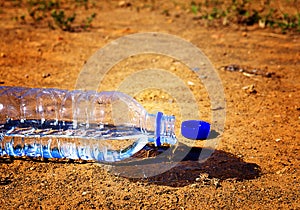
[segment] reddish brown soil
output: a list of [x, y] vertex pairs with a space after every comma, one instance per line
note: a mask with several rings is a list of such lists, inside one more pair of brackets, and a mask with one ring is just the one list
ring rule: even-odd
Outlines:
[[[205, 163], [199, 163], [195, 158], [201, 149], [195, 147], [186, 158], [170, 170], [157, 176], [146, 178], [126, 178], [126, 172], [144, 160], [136, 160], [133, 165], [121, 165], [114, 170], [107, 166], [91, 163], [22, 160], [18, 159], [0, 159], [0, 209], [228, 209], [300, 209], [300, 161], [299, 157], [300, 139], [300, 41], [299, 34], [279, 34], [267, 29], [260, 29], [255, 26], [246, 28], [235, 26], [221, 27], [205, 26], [179, 7], [169, 6], [170, 16], [161, 15], [162, 8], [142, 8], [138, 10], [135, 4], [120, 7], [117, 2], [104, 1], [99, 7], [94, 8], [97, 14], [90, 31], [70, 33], [59, 30], [50, 30], [46, 25], [34, 26], [29, 23], [25, 24], [11, 20], [19, 9], [2, 2], [0, 18], [0, 83], [5, 86], [52, 87], [63, 89], [74, 89], [77, 78], [84, 63], [94, 52], [108, 43], [127, 34], [142, 32], [163, 32], [175, 35], [189, 41], [201, 49], [209, 58], [215, 67], [223, 83], [226, 100], [226, 121], [224, 133], [220, 137], [221, 141], [213, 155]], [[135, 97], [148, 109], [158, 104], [163, 107], [168, 114], [179, 114], [175, 102], [168, 106], [159, 91], [155, 92], [147, 91]], [[114, 89], [122, 76], [119, 64], [108, 75], [100, 89]], [[159, 163], [172, 164], [172, 159], [180, 149], [187, 148], [182, 143], [170, 153], [171, 159], [161, 158], [156, 163], [144, 161], [147, 170], [159, 167]], [[192, 90], [197, 100], [202, 97], [196, 88], [202, 83], [193, 73], [181, 75], [184, 82], [193, 81]], [[251, 74], [237, 72], [225, 71], [232, 63], [241, 67]], [[260, 69], [259, 74], [252, 74], [251, 69]], [[205, 120], [209, 120], [210, 115], [204, 115]], [[139, 156], [146, 157], [142, 151]], [[135, 62], [133, 57], [129, 62]]]

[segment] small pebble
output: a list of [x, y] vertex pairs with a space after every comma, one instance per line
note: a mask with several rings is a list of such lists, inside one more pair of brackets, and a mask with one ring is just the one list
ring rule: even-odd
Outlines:
[[50, 77], [52, 75], [49, 73], [43, 73], [42, 76], [44, 78]]
[[193, 82], [189, 81], [188, 80], [188, 85], [193, 86], [195, 84]]
[[197, 187], [197, 184], [191, 184], [190, 186], [193, 188]]
[[86, 191], [82, 192], [82, 196], [88, 195], [86, 194], [89, 192], [84, 192]]
[[249, 77], [253, 77], [255, 75], [253, 74], [248, 73], [244, 72], [243, 72], [243, 75]]
[[131, 3], [127, 1], [119, 1], [118, 4], [119, 7], [127, 7], [131, 6]]
[[252, 94], [256, 94], [257, 92], [256, 88], [255, 90], [255, 85], [254, 84], [250, 84], [252, 85], [245, 86], [241, 89], [245, 90], [247, 93]]

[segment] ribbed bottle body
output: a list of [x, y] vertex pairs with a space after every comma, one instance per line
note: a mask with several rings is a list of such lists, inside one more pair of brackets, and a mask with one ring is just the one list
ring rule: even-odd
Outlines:
[[129, 125], [139, 127], [140, 120], [145, 117], [146, 112], [142, 106], [138, 104], [135, 100], [124, 94], [119, 92], [102, 92], [98, 93], [94, 91], [80, 91], [76, 90], [72, 91], [53, 89], [22, 88], [16, 87], [0, 87], [0, 123], [4, 123], [8, 120], [18, 120], [22, 121], [31, 119], [38, 120], [42, 123], [46, 121], [62, 122], [72, 122], [74, 127], [74, 128], [87, 127], [91, 124]]

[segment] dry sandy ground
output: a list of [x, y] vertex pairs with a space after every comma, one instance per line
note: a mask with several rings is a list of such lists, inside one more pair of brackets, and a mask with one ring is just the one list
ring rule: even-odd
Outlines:
[[[3, 3], [3, 11], [0, 15], [0, 83], [5, 86], [52, 87], [63, 89], [74, 89], [80, 70], [89, 57], [106, 44], [124, 35], [141, 32], [162, 32], [176, 35], [194, 44], [206, 54], [213, 64], [223, 84], [226, 101], [226, 119], [224, 131], [219, 137], [220, 141], [213, 155], [206, 161], [202, 163], [197, 160], [202, 147], [194, 147], [186, 158], [166, 172], [152, 177], [136, 178], [128, 177], [134, 168], [142, 165], [144, 170], [155, 170], [161, 167], [171, 166], [179, 150], [188, 148], [182, 144], [167, 154], [168, 158], [163, 157], [146, 161], [135, 159], [129, 164], [110, 166], [101, 164], [64, 161], [38, 161], [0, 158], [0, 209], [300, 209], [299, 175], [300, 121], [300, 41], [299, 34], [280, 34], [254, 27], [207, 27], [193, 19], [193, 15], [177, 8], [171, 9], [169, 17], [161, 14], [162, 9], [154, 9], [144, 8], [137, 10], [134, 5], [126, 7], [119, 7], [117, 2], [104, 1], [100, 7], [94, 8], [97, 14], [90, 31], [71, 33], [58, 30], [51, 30], [46, 26], [34, 26], [13, 21], [11, 18], [18, 10]], [[209, 100], [197, 75], [190, 70], [172, 68], [171, 61], [163, 56], [144, 55], [130, 58], [113, 67], [101, 85], [100, 90], [113, 90], [133, 68], [138, 69], [149, 68], [154, 60], [156, 66], [171, 72], [182, 79], [195, 96], [204, 120], [211, 120]], [[168, 114], [179, 115], [178, 107], [170, 95], [160, 90], [145, 90], [134, 96], [150, 111], [160, 108]], [[233, 63], [249, 72], [228, 71], [228, 66], [234, 68]], [[145, 157], [157, 152], [150, 152], [146, 148], [136, 156]], [[258, 73], [253, 74], [252, 69], [258, 69]]]

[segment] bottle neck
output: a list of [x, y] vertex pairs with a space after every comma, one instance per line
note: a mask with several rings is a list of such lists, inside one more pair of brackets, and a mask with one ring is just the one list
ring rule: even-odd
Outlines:
[[150, 135], [149, 141], [154, 143], [156, 147], [157, 146], [160, 146], [164, 144], [174, 145], [177, 141], [175, 134], [174, 127], [175, 129], [175, 116], [171, 116], [163, 115], [162, 111], [155, 114], [146, 114], [146, 119], [144, 129], [145, 127], [144, 131]]

